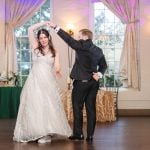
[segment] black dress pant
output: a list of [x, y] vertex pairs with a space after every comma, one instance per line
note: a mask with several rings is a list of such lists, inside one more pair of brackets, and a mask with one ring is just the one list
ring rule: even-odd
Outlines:
[[73, 134], [77, 136], [80, 136], [82, 133], [83, 135], [83, 108], [85, 103], [87, 118], [87, 136], [93, 136], [96, 122], [96, 98], [97, 92], [99, 88], [99, 82], [98, 82], [93, 79], [90, 80], [86, 82], [78, 80], [74, 80], [73, 84], [72, 97], [73, 114], [74, 118], [73, 129]]

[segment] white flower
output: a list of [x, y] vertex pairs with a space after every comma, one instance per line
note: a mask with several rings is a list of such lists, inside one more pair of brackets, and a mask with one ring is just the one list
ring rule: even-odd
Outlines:
[[7, 78], [7, 74], [6, 71], [2, 71], [1, 76], [3, 78]]
[[13, 76], [14, 76], [12, 71], [9, 71], [8, 76], [8, 78], [13, 78]]

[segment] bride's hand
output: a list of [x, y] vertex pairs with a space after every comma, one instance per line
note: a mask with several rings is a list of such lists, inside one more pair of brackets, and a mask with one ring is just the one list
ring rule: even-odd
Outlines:
[[61, 73], [61, 69], [59, 65], [55, 65], [54, 70], [56, 76], [60, 78], [62, 75]]
[[55, 71], [55, 73], [56, 77], [61, 78], [62, 76], [61, 72], [59, 71]]

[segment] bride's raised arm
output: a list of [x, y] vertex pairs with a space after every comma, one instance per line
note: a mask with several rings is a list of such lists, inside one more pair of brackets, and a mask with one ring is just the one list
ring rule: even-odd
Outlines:
[[41, 22], [36, 24], [35, 24], [29, 27], [28, 30], [28, 35], [30, 44], [32, 49], [36, 49], [38, 47], [38, 43], [37, 39], [34, 34], [34, 31], [38, 29], [39, 27], [46, 26], [48, 22]]

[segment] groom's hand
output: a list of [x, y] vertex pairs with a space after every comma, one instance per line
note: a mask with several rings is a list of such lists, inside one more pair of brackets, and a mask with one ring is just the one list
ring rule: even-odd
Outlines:
[[62, 77], [60, 66], [57, 66], [55, 65], [54, 69], [55, 67], [54, 71], [55, 69], [55, 73], [56, 77], [60, 77], [58, 78]]
[[46, 25], [51, 28], [55, 29], [57, 27], [53, 22], [49, 21], [48, 21]]
[[99, 72], [93, 72], [93, 79], [97, 81], [102, 77], [102, 74]]

